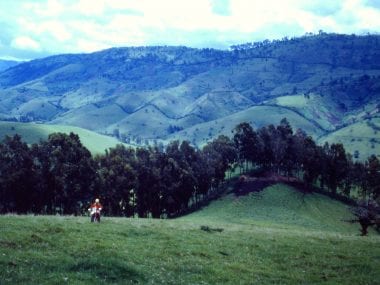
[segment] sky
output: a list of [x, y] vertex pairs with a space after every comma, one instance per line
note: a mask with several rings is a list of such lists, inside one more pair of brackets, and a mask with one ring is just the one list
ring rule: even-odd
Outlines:
[[200, 48], [204, 47], [226, 49], [231, 45], [257, 41], [279, 39], [286, 37], [302, 36], [306, 33], [318, 33], [319, 31], [350, 34], [380, 33], [380, 0], [211, 0], [42, 0], [0, 0], [0, 59], [27, 60], [62, 53], [74, 53], [91, 52], [108, 48], [124, 46], [181, 45]]

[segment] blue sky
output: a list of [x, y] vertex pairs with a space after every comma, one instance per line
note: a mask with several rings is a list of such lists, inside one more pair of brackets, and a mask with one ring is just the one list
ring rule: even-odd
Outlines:
[[69, 53], [90, 52], [116, 46], [169, 45], [184, 45], [194, 47], [209, 47], [225, 49], [234, 44], [302, 35], [308, 32], [316, 33], [320, 30], [338, 33], [359, 34], [380, 32], [380, 0], [225, 0], [65, 0], [0, 0], [0, 59], [31, 59], [61, 53]]

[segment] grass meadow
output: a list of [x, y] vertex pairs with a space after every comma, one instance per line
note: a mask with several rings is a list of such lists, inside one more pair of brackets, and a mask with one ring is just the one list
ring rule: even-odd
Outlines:
[[88, 217], [61, 216], [5, 215], [0, 217], [0, 284], [230, 284], [380, 284], [380, 236], [372, 230], [367, 237], [359, 237], [359, 226], [343, 221], [350, 218], [347, 206], [318, 194], [303, 195], [292, 188], [281, 184], [268, 187], [261, 192], [238, 197], [230, 193], [201, 210], [192, 214], [172, 220], [104, 217], [100, 224], [91, 224]]

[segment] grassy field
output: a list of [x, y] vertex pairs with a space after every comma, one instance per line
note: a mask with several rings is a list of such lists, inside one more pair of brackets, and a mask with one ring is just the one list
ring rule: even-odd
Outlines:
[[380, 236], [372, 230], [367, 238], [359, 236], [358, 226], [343, 222], [349, 216], [347, 206], [320, 195], [308, 195], [304, 197], [292, 188], [282, 185], [274, 185], [261, 192], [238, 197], [229, 194], [200, 211], [174, 220], [104, 218], [101, 224], [90, 224], [88, 217], [31, 216], [0, 216], [0, 284], [282, 284], [380, 284]]
[[84, 146], [88, 148], [93, 154], [104, 153], [105, 150], [111, 147], [114, 147], [121, 142], [114, 138], [98, 134], [94, 132], [80, 128], [71, 126], [56, 125], [40, 124], [30, 123], [8, 122], [0, 122], [0, 137], [1, 139], [6, 135], [12, 136], [17, 133], [21, 136], [23, 140], [29, 144], [38, 143], [41, 139], [46, 140], [51, 133], [56, 132], [68, 133], [73, 132], [79, 135], [80, 139]]
[[343, 143], [347, 151], [354, 155], [355, 151], [358, 155], [358, 159], [363, 161], [367, 159], [370, 155], [380, 155], [380, 136], [379, 132], [380, 126], [380, 118], [374, 118], [370, 120], [365, 120], [348, 126], [338, 130], [320, 138], [319, 137], [318, 143], [322, 144], [326, 142], [330, 143]]

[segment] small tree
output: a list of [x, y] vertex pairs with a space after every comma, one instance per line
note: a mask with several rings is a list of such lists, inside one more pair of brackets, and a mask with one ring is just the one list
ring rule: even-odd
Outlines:
[[351, 210], [354, 215], [357, 219], [351, 220], [351, 222], [359, 222], [361, 226], [361, 235], [365, 237], [368, 233], [368, 227], [375, 225], [380, 226], [380, 208], [378, 204], [374, 200], [370, 199], [371, 200], [361, 200], [355, 208], [354, 206]]

